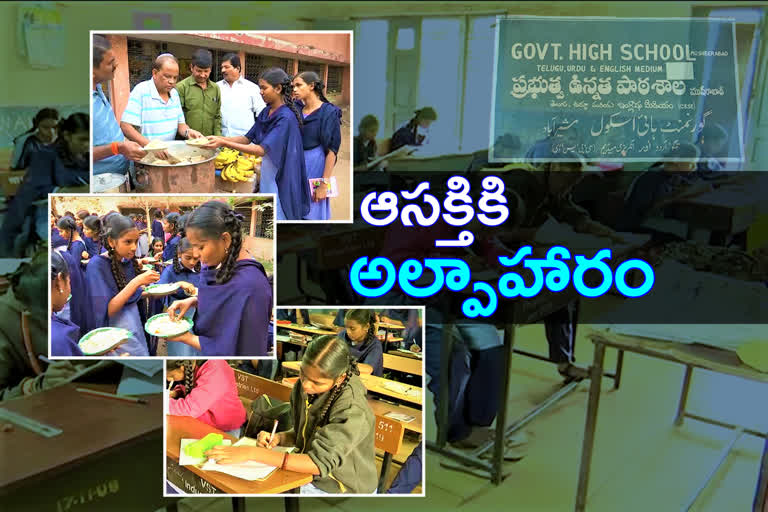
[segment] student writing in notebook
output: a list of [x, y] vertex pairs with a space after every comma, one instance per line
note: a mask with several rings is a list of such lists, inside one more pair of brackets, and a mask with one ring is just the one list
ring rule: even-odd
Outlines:
[[[291, 404], [294, 421], [294, 429], [277, 433], [262, 431], [257, 436], [259, 446], [215, 447], [205, 454], [220, 464], [233, 464], [253, 460], [284, 469], [313, 475], [313, 482], [301, 487], [301, 494], [349, 493], [354, 494], [367, 494], [375, 492], [377, 485], [374, 442], [374, 416], [367, 401], [365, 387], [360, 379], [356, 361], [351, 357], [345, 341], [333, 336], [321, 336], [310, 343], [302, 360], [299, 383], [292, 389]], [[271, 450], [277, 446], [293, 446], [297, 449], [292, 453]]]

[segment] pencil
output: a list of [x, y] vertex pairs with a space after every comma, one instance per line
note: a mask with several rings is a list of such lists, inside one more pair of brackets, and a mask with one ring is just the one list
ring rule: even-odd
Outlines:
[[170, 392], [174, 383], [174, 380], [172, 380], [169, 382], [169, 386], [167, 391]]
[[51, 362], [48, 358], [42, 355], [39, 355], [38, 358], [42, 361], [48, 364], [52, 363]]
[[274, 436], [276, 432], [276, 429], [278, 425], [278, 421], [276, 418], [274, 421], [273, 429], [270, 438], [269, 442], [271, 445]]
[[83, 393], [101, 397], [109, 398], [141, 404], [145, 404], [149, 403], [146, 400], [138, 398], [134, 398], [126, 396], [109, 393], [102, 392], [84, 388], [76, 388], [76, 391]]

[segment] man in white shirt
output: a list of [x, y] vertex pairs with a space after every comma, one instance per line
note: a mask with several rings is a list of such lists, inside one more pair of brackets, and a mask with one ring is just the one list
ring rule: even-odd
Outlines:
[[254, 119], [266, 105], [262, 98], [258, 85], [241, 76], [241, 63], [238, 54], [230, 53], [224, 56], [221, 66], [221, 71], [224, 79], [217, 83], [221, 92], [222, 135], [228, 137], [245, 135], [254, 124]]

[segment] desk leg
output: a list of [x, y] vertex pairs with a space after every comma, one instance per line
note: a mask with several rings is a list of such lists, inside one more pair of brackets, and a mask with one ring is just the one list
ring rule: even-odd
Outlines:
[[588, 489], [588, 483], [591, 466], [593, 448], [600, 395], [605, 352], [605, 345], [599, 342], [594, 342], [594, 349], [593, 364], [590, 370], [590, 387], [588, 405], [582, 450], [575, 508], [575, 512], [584, 512], [585, 508]]
[[618, 352], [615, 372], [614, 379], [614, 390], [618, 390], [620, 386], [623, 368], [624, 356], [624, 350], [619, 350]]
[[448, 437], [448, 431], [450, 427], [449, 414], [449, 403], [450, 399], [451, 377], [450, 373], [452, 352], [453, 348], [453, 329], [454, 323], [442, 323], [443, 331], [439, 379], [439, 395], [437, 411], [437, 444], [438, 448], [442, 448], [446, 445]]
[[761, 467], [757, 491], [753, 508], [753, 512], [764, 512], [764, 510], [768, 510], [768, 441], [766, 441], [761, 463]]
[[246, 508], [245, 498], [243, 497], [233, 497], [232, 500], [232, 508], [233, 512], [245, 512]]
[[685, 373], [680, 397], [676, 416], [674, 422], [675, 426], [681, 426], [683, 423], [685, 415], [685, 410], [689, 391], [693, 368], [692, 366], [687, 365]]
[[504, 356], [505, 366], [501, 381], [502, 390], [499, 394], [499, 403], [498, 412], [496, 418], [496, 425], [494, 443], [492, 483], [497, 486], [502, 482], [503, 476], [503, 467], [506, 436], [505, 437], [507, 415], [508, 397], [511, 375], [511, 367], [514, 348], [515, 324], [509, 323], [504, 326]]
[[299, 500], [297, 496], [286, 496], [284, 499], [285, 512], [299, 512]]

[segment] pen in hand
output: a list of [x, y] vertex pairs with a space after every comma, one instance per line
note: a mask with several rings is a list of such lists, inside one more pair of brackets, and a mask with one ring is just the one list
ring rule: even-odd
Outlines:
[[275, 435], [278, 424], [278, 420], [276, 418], [274, 421], [273, 429], [269, 439], [269, 442], [270, 448], [273, 441], [274, 435]]

